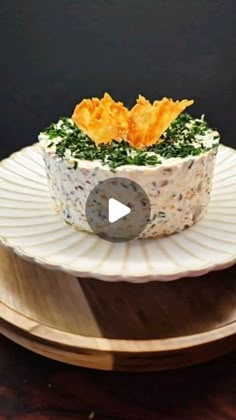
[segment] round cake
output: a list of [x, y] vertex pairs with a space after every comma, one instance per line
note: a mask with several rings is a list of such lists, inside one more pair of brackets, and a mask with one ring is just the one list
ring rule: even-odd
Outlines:
[[[143, 97], [139, 97], [136, 105], [129, 111], [120, 102], [115, 103], [107, 93], [100, 101], [96, 98], [83, 101], [76, 107], [72, 118], [63, 118], [40, 133], [39, 140], [43, 151], [49, 185], [56, 212], [68, 223], [81, 230], [92, 232], [86, 218], [86, 202], [90, 193], [99, 182], [116, 177], [123, 177], [135, 182], [143, 188], [149, 198], [151, 211], [149, 220], [144, 230], [140, 233], [139, 238], [147, 238], [173, 234], [191, 226], [198, 221], [206, 214], [210, 198], [215, 160], [219, 143], [219, 133], [209, 127], [203, 116], [199, 118], [194, 118], [185, 112], [181, 112], [193, 101], [175, 101], [165, 98], [152, 104]], [[140, 212], [143, 204], [140, 203]]]

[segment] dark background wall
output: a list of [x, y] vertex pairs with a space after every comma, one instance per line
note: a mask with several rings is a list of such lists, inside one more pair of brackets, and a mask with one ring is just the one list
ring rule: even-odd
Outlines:
[[137, 95], [141, 93], [152, 99], [168, 96], [176, 98], [195, 98], [195, 104], [190, 111], [196, 116], [204, 112], [212, 125], [219, 128], [222, 133], [222, 142], [232, 146], [236, 145], [235, 133], [236, 91], [236, 0], [55, 0], [0, 0], [0, 35], [1, 51], [0, 96], [0, 133], [1, 139], [0, 158], [19, 148], [36, 141], [38, 132], [61, 115], [70, 115], [76, 103], [84, 97], [100, 95], [106, 90], [128, 105], [132, 105]]

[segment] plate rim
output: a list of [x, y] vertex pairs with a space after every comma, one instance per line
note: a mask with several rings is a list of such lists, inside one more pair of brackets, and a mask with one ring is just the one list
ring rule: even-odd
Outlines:
[[[59, 270], [71, 274], [75, 276], [87, 278], [91, 277], [110, 282], [121, 281], [136, 283], [136, 282], [143, 283], [153, 281], [172, 281], [187, 277], [196, 277], [204, 275], [212, 271], [216, 271], [225, 269], [235, 264], [236, 262], [236, 254], [231, 257], [233, 258], [227, 258], [219, 264], [216, 262], [208, 263], [194, 270], [175, 270], [174, 272], [158, 274], [158, 272], [146, 273], [139, 274], [138, 272], [132, 275], [126, 274], [106, 274], [96, 271], [96, 268], [89, 271], [80, 269], [78, 270], [74, 270], [66, 264], [56, 264], [49, 262], [44, 258], [30, 255], [23, 250], [21, 246], [10, 244], [5, 236], [0, 235], [0, 245], [11, 251], [28, 261], [34, 262], [50, 270]], [[38, 143], [34, 143], [33, 145], [25, 147], [13, 153], [8, 157], [0, 161], [0, 166], [4, 167], [4, 163], [14, 158], [14, 156], [18, 155], [28, 150], [39, 149], [40, 147]], [[236, 155], [236, 150], [228, 146], [220, 144], [219, 149], [228, 149]]]

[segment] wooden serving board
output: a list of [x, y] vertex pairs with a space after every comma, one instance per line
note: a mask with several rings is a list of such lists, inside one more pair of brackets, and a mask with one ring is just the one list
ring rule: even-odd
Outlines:
[[160, 283], [156, 282], [143, 284], [117, 283], [109, 283], [98, 280], [77, 278], [62, 272], [53, 272], [33, 263], [27, 262], [4, 249], [0, 249], [0, 332], [14, 341], [27, 348], [48, 357], [68, 363], [86, 367], [110, 370], [144, 371], [170, 369], [205, 361], [223, 354], [236, 348], [236, 265], [222, 272], [215, 272], [199, 278], [190, 278], [168, 283]]

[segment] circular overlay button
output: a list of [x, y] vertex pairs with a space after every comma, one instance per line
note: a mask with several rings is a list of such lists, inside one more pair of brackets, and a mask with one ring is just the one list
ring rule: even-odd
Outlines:
[[111, 242], [125, 242], [137, 238], [145, 228], [149, 220], [150, 214], [150, 203], [147, 195], [143, 188], [135, 182], [123, 177], [113, 177], [98, 183], [89, 194], [86, 204], [86, 218], [90, 227], [95, 234], [104, 239]]

